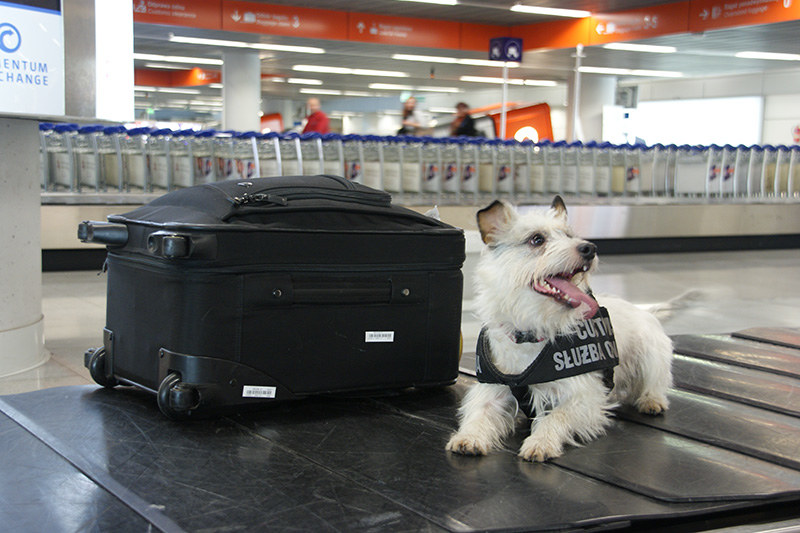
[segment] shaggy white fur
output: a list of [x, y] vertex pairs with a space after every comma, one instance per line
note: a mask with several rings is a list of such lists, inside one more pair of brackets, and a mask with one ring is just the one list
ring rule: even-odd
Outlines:
[[[574, 235], [567, 223], [566, 209], [560, 197], [556, 197], [550, 209], [519, 215], [510, 204], [496, 202], [478, 213], [478, 221], [485, 247], [476, 271], [476, 308], [487, 331], [493, 362], [502, 373], [519, 374], [534, 361], [545, 343], [515, 343], [511, 336], [512, 331], [531, 331], [537, 337], [547, 340], [573, 332], [584, 316], [593, 313], [581, 294], [589, 290], [588, 277], [599, 263], [592, 244]], [[612, 321], [618, 349], [619, 365], [615, 368], [613, 390], [607, 391], [600, 371], [529, 386], [535, 414], [530, 431], [518, 454], [525, 460], [541, 462], [561, 455], [566, 445], [579, 445], [602, 435], [610, 422], [609, 413], [618, 403], [628, 402], [641, 412], [657, 416], [668, 408], [666, 393], [671, 386], [672, 344], [655, 315], [617, 297], [597, 295], [598, 303], [607, 308]], [[477, 383], [466, 393], [458, 413], [459, 427], [446, 446], [448, 451], [470, 455], [483, 455], [500, 446], [503, 439], [514, 431], [517, 402], [506, 385]], [[679, 298], [671, 301], [670, 310], [680, 308]]]

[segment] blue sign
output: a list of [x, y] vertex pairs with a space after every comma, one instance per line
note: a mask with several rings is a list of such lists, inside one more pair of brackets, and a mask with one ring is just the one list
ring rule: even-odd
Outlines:
[[19, 49], [21, 45], [21, 36], [19, 31], [16, 27], [9, 23], [0, 23], [0, 50], [7, 53], [12, 53]]
[[499, 38], [494, 38], [490, 40], [489, 55], [489, 59], [493, 60], [509, 62], [522, 62], [522, 39], [518, 38], [501, 37]]

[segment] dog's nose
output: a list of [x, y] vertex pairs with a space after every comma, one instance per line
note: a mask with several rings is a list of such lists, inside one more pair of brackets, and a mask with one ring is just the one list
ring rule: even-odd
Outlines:
[[577, 249], [581, 257], [586, 260], [591, 260], [596, 256], [597, 250], [596, 245], [590, 242], [585, 242], [579, 245]]

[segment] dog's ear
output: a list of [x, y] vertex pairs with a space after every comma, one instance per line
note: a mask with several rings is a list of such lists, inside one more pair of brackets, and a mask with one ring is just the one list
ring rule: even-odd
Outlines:
[[515, 218], [516, 214], [512, 206], [502, 201], [495, 200], [492, 204], [478, 211], [477, 216], [477, 222], [483, 242], [488, 245], [495, 244], [498, 238], [505, 230]]
[[551, 208], [556, 218], [560, 218], [566, 221], [567, 219], [567, 210], [564, 202], [560, 195], [556, 195], [552, 201]]

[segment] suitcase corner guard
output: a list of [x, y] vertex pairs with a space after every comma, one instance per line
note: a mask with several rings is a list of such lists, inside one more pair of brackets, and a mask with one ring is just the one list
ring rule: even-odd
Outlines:
[[179, 420], [198, 418], [268, 401], [277, 401], [297, 399], [298, 397], [287, 388], [268, 375], [256, 369], [231, 360], [212, 357], [183, 354], [160, 348], [159, 353], [159, 374], [161, 378], [157, 395], [158, 405], [163, 414], [172, 419]]

